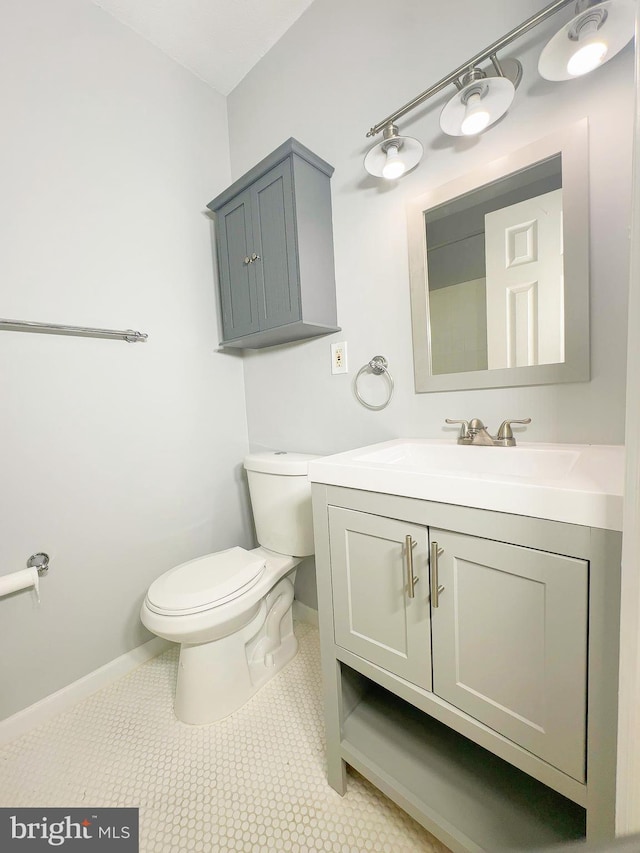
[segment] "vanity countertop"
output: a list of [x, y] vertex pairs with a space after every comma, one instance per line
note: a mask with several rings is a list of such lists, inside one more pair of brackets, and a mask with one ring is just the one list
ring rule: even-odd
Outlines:
[[309, 479], [314, 482], [479, 508], [612, 530], [622, 530], [624, 470], [624, 445], [600, 445], [520, 443], [515, 447], [460, 446], [447, 439], [396, 439], [312, 460], [309, 464]]

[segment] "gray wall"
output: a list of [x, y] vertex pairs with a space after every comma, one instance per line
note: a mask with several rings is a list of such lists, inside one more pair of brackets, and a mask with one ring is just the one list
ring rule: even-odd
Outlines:
[[247, 448], [242, 358], [218, 353], [210, 220], [204, 215], [205, 203], [230, 182], [225, 99], [87, 0], [25, 0], [0, 3], [0, 81], [2, 112], [0, 267], [2, 317], [116, 328], [132, 327], [150, 334], [147, 344], [0, 331], [0, 574], [22, 569], [29, 554], [42, 549], [51, 555], [51, 571], [41, 584], [41, 606], [28, 591], [0, 600], [0, 719], [73, 681], [150, 638], [137, 617], [149, 581], [173, 565], [213, 549], [251, 543], [239, 464]]
[[[531, 33], [514, 50], [525, 64], [525, 77], [508, 117], [476, 140], [455, 140], [441, 135], [436, 121], [445, 96], [436, 98], [401, 123], [401, 130], [425, 142], [425, 161], [401, 182], [389, 186], [367, 176], [362, 166], [367, 128], [541, 7], [539, 1], [489, 0], [481, 9], [469, 0], [438, 5], [406, 0], [317, 0], [229, 97], [230, 169], [225, 100], [87, 0], [27, 0], [0, 5], [0, 85], [3, 108], [2, 207], [0, 235], [1, 316], [120, 328], [130, 326], [150, 333], [147, 345], [0, 331], [2, 488], [0, 492], [0, 573], [17, 570], [31, 552], [44, 548], [53, 558], [39, 608], [28, 593], [1, 600], [0, 638], [6, 651], [0, 666], [0, 718], [17, 711], [150, 638], [137, 617], [148, 582], [174, 564], [213, 549], [251, 544], [251, 528], [239, 464], [248, 445], [327, 453], [397, 436], [441, 437], [443, 418], [480, 416], [492, 427], [505, 417], [533, 416], [526, 438], [539, 441], [621, 442], [623, 438], [627, 249], [633, 79], [630, 49], [595, 74], [573, 83], [552, 84], [539, 80], [533, 69], [545, 34]], [[592, 382], [580, 385], [419, 395], [413, 393], [405, 212], [407, 199], [587, 114], [591, 123]], [[242, 355], [218, 352], [210, 222], [202, 213], [206, 202], [291, 135], [337, 167], [332, 181], [339, 323], [344, 331], [332, 337]], [[367, 411], [354, 400], [351, 383], [358, 368], [379, 352], [387, 357], [396, 382], [395, 400], [383, 413]], [[330, 376], [330, 340], [348, 341], [350, 374]], [[300, 599], [314, 605], [312, 560], [300, 569], [297, 588]], [[373, 399], [384, 390], [378, 378], [361, 387]]]
[[[571, 13], [566, 10], [506, 52], [523, 60], [524, 78], [508, 116], [477, 139], [446, 138], [437, 126], [440, 109], [454, 88], [428, 102], [399, 124], [401, 132], [419, 138], [425, 146], [424, 162], [401, 181], [388, 185], [367, 175], [361, 162], [370, 143], [365, 137], [367, 129], [541, 7], [539, 1], [490, 0], [479, 9], [477, 3], [433, 4], [400, 0], [391, 8], [386, 0], [317, 0], [228, 97], [232, 170], [235, 178], [291, 134], [335, 166], [332, 182], [339, 324], [343, 330], [335, 336], [244, 355], [249, 439], [252, 447], [283, 447], [301, 451], [331, 452], [399, 436], [454, 437], [443, 429], [444, 418], [480, 417], [493, 429], [504, 417], [532, 417], [526, 440], [616, 443], [623, 442], [628, 241], [633, 83], [632, 47], [592, 75], [569, 83], [551, 84], [536, 75], [537, 58], [544, 42]], [[427, 190], [586, 115], [590, 122], [592, 379], [591, 383], [417, 395], [413, 389], [405, 203]], [[353, 398], [352, 385], [355, 372], [375, 354], [387, 356], [397, 390], [391, 405], [382, 412], [367, 411]], [[348, 341], [349, 375], [330, 375], [330, 340]], [[372, 397], [382, 393], [382, 380], [374, 377], [361, 388]]]

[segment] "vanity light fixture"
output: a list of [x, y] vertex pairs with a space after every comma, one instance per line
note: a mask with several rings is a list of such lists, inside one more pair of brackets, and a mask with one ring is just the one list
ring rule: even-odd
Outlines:
[[569, 80], [590, 72], [617, 54], [633, 38], [635, 19], [634, 0], [579, 0], [576, 6], [576, 16], [558, 31], [548, 43], [541, 53], [537, 70], [543, 78], [553, 81]]
[[444, 133], [454, 136], [473, 135], [479, 133], [500, 119], [508, 110], [515, 95], [515, 84], [505, 76], [489, 77], [480, 68], [474, 68], [462, 78], [459, 84], [459, 90], [446, 104], [440, 116], [440, 126]]
[[398, 129], [393, 123], [389, 123], [383, 130], [383, 139], [369, 150], [364, 161], [365, 168], [372, 176], [383, 177], [390, 180], [399, 178], [418, 164], [422, 158], [423, 150], [422, 144], [414, 138], [401, 136], [398, 133]]
[[[375, 177], [398, 178], [418, 164], [422, 155], [422, 145], [415, 138], [398, 136], [396, 121], [451, 84], [458, 90], [441, 111], [440, 126], [445, 133], [456, 136], [469, 135], [480, 132], [498, 121], [509, 109], [522, 74], [521, 64], [515, 59], [498, 60], [497, 53], [568, 5], [576, 4], [576, 0], [556, 0], [499, 39], [370, 129], [367, 138], [383, 132], [383, 139], [366, 153], [364, 164], [366, 170]], [[635, 21], [635, 0], [577, 0], [576, 16], [551, 39], [540, 57], [539, 72], [547, 80], [568, 80], [594, 69], [620, 51], [633, 37]], [[489, 73], [479, 66], [490, 59], [495, 71]]]

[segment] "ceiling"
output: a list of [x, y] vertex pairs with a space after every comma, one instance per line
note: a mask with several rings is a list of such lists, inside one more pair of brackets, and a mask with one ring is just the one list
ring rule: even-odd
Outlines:
[[224, 95], [229, 93], [311, 4], [314, 0], [92, 0], [99, 6], [142, 36]]

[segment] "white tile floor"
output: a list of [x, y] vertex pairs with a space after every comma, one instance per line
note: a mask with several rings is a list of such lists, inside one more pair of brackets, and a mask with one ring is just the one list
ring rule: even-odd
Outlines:
[[295, 626], [301, 647], [295, 659], [245, 706], [226, 720], [204, 727], [190, 727], [175, 720], [172, 699], [177, 661], [177, 646], [44, 725], [0, 748], [0, 806], [17, 807], [135, 806], [140, 808], [140, 853], [209, 853], [274, 851], [348, 853], [408, 853], [429, 851], [447, 853], [447, 849], [359, 775], [350, 773], [347, 794], [343, 799], [326, 784], [318, 640], [317, 629], [302, 623]]

